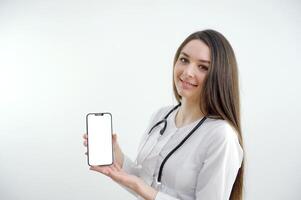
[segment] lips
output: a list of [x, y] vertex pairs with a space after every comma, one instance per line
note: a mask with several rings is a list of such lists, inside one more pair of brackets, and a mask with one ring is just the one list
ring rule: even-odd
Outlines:
[[193, 87], [197, 87], [197, 85], [189, 82], [187, 81], [185, 81], [180, 78], [181, 83], [184, 85]]

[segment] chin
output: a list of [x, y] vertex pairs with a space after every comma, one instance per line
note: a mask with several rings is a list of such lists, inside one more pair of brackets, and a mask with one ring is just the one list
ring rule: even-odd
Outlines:
[[194, 95], [190, 94], [192, 93], [181, 89], [176, 91], [179, 93], [178, 94], [183, 98], [190, 98]]
[[[188, 100], [189, 99], [198, 99], [200, 95], [200, 92], [194, 91], [185, 90], [181, 88], [179, 89], [177, 88], [178, 95], [179, 94], [182, 98], [182, 99], [184, 98]], [[197, 93], [199, 94], [196, 94]]]

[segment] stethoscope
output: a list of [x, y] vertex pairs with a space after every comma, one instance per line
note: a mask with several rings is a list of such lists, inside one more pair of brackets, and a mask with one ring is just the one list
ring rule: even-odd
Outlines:
[[[166, 162], [173, 153], [182, 146], [191, 135], [200, 127], [207, 118], [206, 116], [202, 118], [202, 120], [198, 122], [198, 123], [189, 133], [173, 150], [169, 152], [165, 158], [163, 160], [160, 166], [157, 179], [157, 184], [161, 184], [161, 180], [163, 168]], [[148, 133], [148, 138], [152, 132], [152, 130], [161, 124], [164, 123], [164, 125], [162, 129], [159, 131], [161, 137], [164, 133], [167, 126], [167, 120], [168, 116], [180, 106], [181, 106], [181, 102], [173, 108], [165, 115], [163, 119], [158, 122], [154, 125], [152, 127]], [[147, 139], [142, 148], [143, 149], [147, 141]]]

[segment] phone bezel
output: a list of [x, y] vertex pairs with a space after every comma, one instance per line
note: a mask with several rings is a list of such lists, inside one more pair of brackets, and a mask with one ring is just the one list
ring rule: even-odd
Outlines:
[[[107, 114], [109, 115], [111, 120], [110, 119], [111, 123], [111, 136], [113, 135], [113, 131], [112, 114], [109, 112], [102, 112], [98, 113], [88, 113], [86, 116], [86, 131], [87, 135], [89, 134], [88, 131], [88, 116], [91, 115], [103, 115]], [[89, 166], [96, 166], [90, 164], [89, 159], [89, 136], [87, 139], [87, 162]], [[113, 145], [113, 141], [111, 138], [112, 146], [112, 163], [101, 165], [96, 165], [97, 166], [109, 166], [113, 164], [114, 162]]]

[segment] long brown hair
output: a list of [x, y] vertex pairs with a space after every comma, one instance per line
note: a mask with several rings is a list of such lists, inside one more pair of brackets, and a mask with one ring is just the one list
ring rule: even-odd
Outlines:
[[[237, 64], [234, 52], [228, 40], [220, 33], [214, 30], [207, 30], [199, 31], [191, 34], [184, 40], [177, 50], [174, 58], [173, 67], [174, 67], [183, 48], [188, 42], [195, 39], [203, 41], [210, 49], [210, 66], [202, 87], [200, 108], [208, 117], [227, 120], [235, 129], [241, 146], [243, 149], [243, 140], [241, 131], [240, 114], [239, 86], [238, 77], [238, 71]], [[243, 196], [244, 158], [231, 191], [230, 200], [242, 200]], [[173, 82], [173, 90], [176, 100], [180, 103], [181, 97], [177, 91], [174, 81]]]

